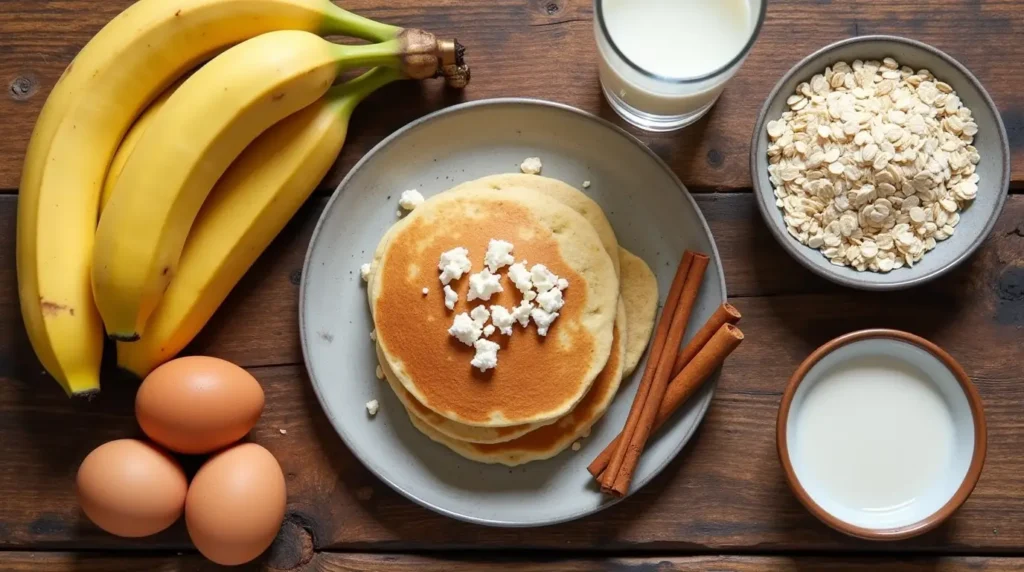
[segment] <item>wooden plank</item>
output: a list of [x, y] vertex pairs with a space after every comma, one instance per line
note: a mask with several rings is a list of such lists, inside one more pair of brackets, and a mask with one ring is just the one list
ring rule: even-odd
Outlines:
[[[188, 351], [193, 353], [212, 352], [250, 366], [298, 363], [302, 361], [296, 318], [302, 264], [310, 237], [326, 199], [318, 198], [302, 209], [242, 281]], [[845, 291], [805, 270], [780, 247], [765, 226], [750, 194], [697, 194], [698, 203], [709, 224], [723, 260], [730, 298], [765, 296], [836, 293]], [[1012, 195], [988, 242], [973, 258], [947, 277], [909, 293], [869, 294], [847, 294], [854, 299], [880, 304], [903, 304], [905, 299], [923, 297], [946, 305], [965, 290], [983, 292], [1003, 321], [1024, 323], [1024, 315], [1015, 296], [1024, 272], [1024, 196]], [[18, 369], [38, 371], [23, 330], [18, 307], [14, 257], [14, 240], [17, 199], [12, 196], [0, 196], [0, 327], [0, 371]]]
[[[286, 569], [272, 556], [264, 561], [238, 567], [232, 570], [269, 570], [317, 572], [550, 572], [554, 570], [566, 572], [800, 572], [811, 570], [818, 572], [874, 572], [882, 565], [887, 572], [1012, 572], [1024, 570], [1024, 559], [1009, 557], [961, 557], [909, 559], [734, 556], [654, 557], [559, 559], [543, 556], [532, 560], [524, 555], [513, 558], [489, 556], [424, 557], [393, 554], [350, 554], [318, 553], [307, 562]], [[178, 556], [156, 555], [139, 555], [128, 553], [9, 552], [0, 554], [0, 567], [9, 572], [46, 570], [50, 572], [177, 572], [181, 570], [203, 572], [223, 569], [194, 554]]]
[[403, 556], [359, 554], [319, 554], [312, 564], [317, 571], [332, 572], [549, 572], [553, 570], [564, 572], [799, 572], [811, 570], [818, 572], [873, 572], [883, 565], [885, 570], [891, 572], [1017, 571], [1024, 570], [1024, 559], [984, 557], [922, 559], [912, 560], [865, 558], [834, 558], [727, 556], [665, 557], [566, 560], [550, 560], [539, 562], [526, 562], [514, 560], [462, 560]]
[[[342, 443], [323, 415], [301, 365], [252, 368], [267, 393], [267, 409], [250, 437], [275, 453], [285, 471], [289, 489], [288, 520], [279, 539], [280, 550], [295, 553], [305, 546], [330, 549], [389, 551], [488, 548], [571, 550], [747, 551], [879, 551], [892, 546], [856, 541], [834, 533], [812, 518], [789, 493], [776, 457], [773, 427], [780, 394], [789, 375], [812, 349], [836, 334], [869, 325], [903, 328], [928, 337], [951, 352], [972, 376], [985, 402], [989, 429], [989, 448], [985, 471], [974, 494], [950, 523], [931, 534], [898, 544], [898, 550], [935, 554], [1024, 550], [1024, 463], [1017, 446], [1024, 438], [1024, 425], [1019, 414], [1021, 401], [1020, 364], [1024, 362], [1021, 324], [1003, 322], [988, 290], [966, 290], [956, 299], [904, 294], [879, 304], [858, 293], [746, 298], [736, 301], [745, 315], [742, 326], [748, 338], [726, 365], [710, 412], [694, 440], [660, 477], [625, 502], [581, 521], [539, 529], [495, 529], [465, 524], [437, 515], [410, 502], [370, 474]], [[149, 539], [125, 541], [103, 534], [79, 516], [71, 487], [77, 465], [89, 450], [107, 440], [139, 434], [131, 413], [135, 384], [108, 380], [102, 394], [89, 402], [67, 400], [52, 382], [36, 377], [8, 376], [0, 382], [0, 507], [0, 547], [183, 549], [189, 547], [182, 525]], [[377, 383], [367, 371], [367, 383]]]
[[[156, 556], [108, 553], [32, 552], [0, 552], [0, 568], [10, 572], [24, 572], [42, 570], [53, 572], [178, 572], [185, 569], [191, 572], [203, 572], [223, 569], [207, 561], [198, 555], [168, 556]], [[252, 566], [246, 567], [242, 566], [234, 570], [259, 569]]]
[[[983, 81], [1002, 113], [1012, 140], [1014, 181], [1024, 181], [1024, 106], [1018, 78], [1024, 45], [1006, 39], [1024, 27], [1024, 12], [1014, 0], [965, 1], [944, 0], [922, 3], [913, 0], [822, 2], [772, 0], [759, 42], [708, 118], [680, 134], [655, 135], [635, 133], [669, 163], [686, 183], [694, 188], [739, 189], [750, 186], [748, 163], [749, 142], [756, 114], [772, 86], [785, 71], [805, 55], [826, 44], [848, 36], [883, 33], [903, 35], [930, 43], [959, 59]], [[429, 112], [459, 101], [511, 96], [536, 97], [570, 104], [622, 124], [599, 94], [590, 0], [431, 0], [427, 2], [380, 2], [376, 0], [345, 0], [344, 7], [377, 19], [455, 36], [467, 46], [474, 79], [464, 94], [447, 92], [436, 82], [422, 86], [411, 84], [389, 87], [359, 110], [350, 133], [350, 141], [324, 186], [332, 187], [368, 149], [402, 125]], [[0, 15], [0, 76], [6, 91], [0, 102], [0, 189], [17, 189], [23, 154], [37, 113], [59, 75], [90, 36], [133, 0], [6, 0]]]

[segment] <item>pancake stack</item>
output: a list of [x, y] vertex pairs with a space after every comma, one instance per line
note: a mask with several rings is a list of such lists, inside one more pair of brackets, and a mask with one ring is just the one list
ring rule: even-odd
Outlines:
[[[588, 434], [592, 425], [604, 415], [623, 378], [634, 370], [651, 336], [658, 297], [656, 280], [647, 263], [619, 247], [615, 233], [599, 205], [582, 192], [560, 181], [535, 175], [504, 174], [471, 181], [430, 198], [388, 230], [377, 247], [368, 280], [368, 298], [375, 325], [376, 350], [384, 377], [404, 406], [413, 425], [428, 437], [470, 460], [513, 466], [554, 456]], [[496, 273], [502, 289], [485, 300], [469, 300], [470, 274], [484, 271], [484, 256], [493, 240], [513, 243], [512, 258], [528, 267], [539, 263], [564, 280], [561, 289], [564, 302], [546, 333], [532, 321], [513, 323], [511, 336], [497, 330], [481, 337], [498, 344], [497, 363], [493, 368], [473, 367], [475, 349], [448, 333], [455, 317], [479, 307], [515, 309], [525, 298], [510, 277], [508, 265]], [[438, 271], [441, 254], [461, 248], [467, 250], [472, 269], [448, 284], [459, 295], [453, 310], [447, 307]]]

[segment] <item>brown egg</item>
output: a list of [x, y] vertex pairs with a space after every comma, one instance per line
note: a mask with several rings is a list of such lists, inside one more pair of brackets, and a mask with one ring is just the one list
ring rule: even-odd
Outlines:
[[187, 495], [185, 514], [189, 535], [198, 550], [207, 558], [220, 565], [238, 565], [253, 560], [269, 547], [278, 533], [284, 517], [287, 496], [284, 475], [277, 461], [269, 451], [254, 443], [244, 443], [228, 449], [214, 456], [203, 465], [193, 479]]
[[162, 365], [149, 374], [140, 386], [136, 398], [136, 415], [141, 428], [151, 439], [173, 451], [188, 454], [201, 454], [213, 452], [239, 440], [249, 432], [258, 420], [264, 405], [264, 393], [258, 381], [241, 367], [221, 359], [201, 356], [192, 356], [173, 360]]
[[90, 453], [81, 464], [76, 479], [78, 501], [83, 511], [90, 520], [103, 530], [121, 537], [142, 537], [162, 531], [178, 519], [184, 508], [187, 486], [186, 476], [177, 461], [164, 451], [149, 443], [131, 439], [123, 439], [105, 443]]

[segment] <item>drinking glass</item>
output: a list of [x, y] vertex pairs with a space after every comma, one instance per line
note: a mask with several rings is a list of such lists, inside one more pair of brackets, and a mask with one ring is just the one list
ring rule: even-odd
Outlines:
[[[602, 90], [612, 108], [629, 123], [647, 131], [664, 132], [680, 129], [698, 120], [714, 105], [729, 79], [735, 74], [753, 47], [764, 21], [767, 0], [595, 0], [594, 28], [599, 54], [599, 71]], [[689, 21], [689, 29], [679, 29], [666, 36], [666, 26], [671, 26], [674, 19]], [[729, 34], [723, 34], [715, 27], [732, 26]], [[677, 42], [678, 49], [666, 48], [666, 42]], [[692, 18], [694, 10], [701, 18]]]

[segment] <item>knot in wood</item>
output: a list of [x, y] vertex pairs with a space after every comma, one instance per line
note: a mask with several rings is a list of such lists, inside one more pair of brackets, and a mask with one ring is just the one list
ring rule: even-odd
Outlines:
[[716, 149], [710, 149], [707, 154], [707, 164], [713, 168], [717, 168], [721, 167], [724, 163], [724, 157], [722, 153]]
[[553, 17], [560, 15], [565, 10], [565, 0], [530, 0], [531, 8], [536, 12], [544, 16]]
[[23, 75], [15, 78], [9, 86], [9, 93], [12, 98], [17, 101], [23, 101], [28, 99], [34, 95], [38, 90], [38, 85], [32, 76]]
[[315, 541], [313, 536], [311, 519], [307, 516], [297, 513], [291, 513], [286, 516], [281, 528], [270, 549], [267, 561], [268, 568], [280, 571], [288, 571], [301, 569], [311, 561], [315, 554]]

